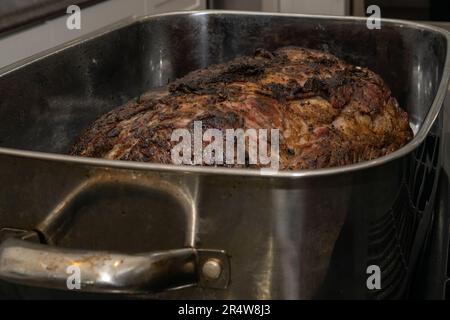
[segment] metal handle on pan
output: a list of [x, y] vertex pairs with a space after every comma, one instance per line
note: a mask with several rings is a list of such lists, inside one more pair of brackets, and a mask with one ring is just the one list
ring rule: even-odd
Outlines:
[[0, 244], [0, 279], [9, 282], [26, 285], [67, 290], [71, 289], [86, 292], [111, 293], [141, 293], [158, 292], [164, 290], [196, 285], [209, 288], [226, 288], [229, 282], [229, 261], [225, 252], [218, 250], [204, 250], [189, 248], [129, 255], [109, 252], [77, 250], [60, 248], [9, 237]]

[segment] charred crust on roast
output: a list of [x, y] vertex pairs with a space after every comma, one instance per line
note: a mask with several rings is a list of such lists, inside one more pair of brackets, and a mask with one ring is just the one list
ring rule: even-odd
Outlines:
[[[80, 136], [70, 151], [72, 155], [170, 164], [172, 147], [171, 134], [176, 128], [186, 128], [192, 132], [194, 121], [202, 121], [203, 130], [212, 128], [224, 131], [228, 129], [280, 129], [280, 170], [310, 169], [339, 166], [373, 159], [387, 154], [403, 146], [412, 139], [413, 134], [409, 125], [407, 113], [400, 107], [381, 77], [367, 68], [351, 65], [326, 52], [296, 47], [284, 47], [273, 51], [258, 48], [252, 56], [239, 57], [231, 61], [192, 72], [168, 85], [167, 91], [145, 93], [137, 99], [100, 117]], [[247, 162], [241, 165], [221, 164], [226, 167], [260, 167]]]

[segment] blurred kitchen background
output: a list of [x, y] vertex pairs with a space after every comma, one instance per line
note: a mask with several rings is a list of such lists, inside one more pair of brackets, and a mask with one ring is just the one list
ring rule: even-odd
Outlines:
[[[450, 1], [434, 0], [277, 0], [130, 0], [0, 0], [0, 67], [5, 66], [29, 56], [74, 39], [80, 36], [133, 15], [143, 15], [163, 13], [171, 11], [213, 9], [240, 10], [331, 15], [344, 15], [365, 16], [367, 6], [375, 4], [380, 6], [382, 18], [398, 18], [412, 20], [437, 21], [450, 21]], [[82, 10], [80, 30], [68, 30], [66, 26], [67, 15], [66, 10], [69, 5], [78, 5]], [[442, 26], [447, 27], [446, 23], [437, 23]]]

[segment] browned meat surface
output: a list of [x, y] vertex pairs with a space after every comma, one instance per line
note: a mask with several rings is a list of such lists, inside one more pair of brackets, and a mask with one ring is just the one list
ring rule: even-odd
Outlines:
[[[171, 164], [171, 148], [178, 142], [171, 142], [172, 131], [177, 128], [192, 129], [194, 121], [202, 121], [204, 130], [214, 128], [223, 130], [232, 128], [253, 129], [267, 129], [278, 128], [280, 135], [280, 169], [288, 170], [321, 168], [345, 165], [376, 158], [387, 154], [403, 146], [411, 139], [413, 134], [409, 125], [407, 113], [401, 109], [389, 89], [380, 77], [370, 70], [348, 64], [327, 53], [296, 47], [285, 47], [272, 52], [258, 49], [253, 57], [240, 57], [230, 62], [195, 71], [169, 85], [167, 92], [157, 94], [149, 93], [106, 114], [93, 123], [79, 139], [71, 151], [71, 155]], [[246, 164], [251, 167], [259, 166]]]

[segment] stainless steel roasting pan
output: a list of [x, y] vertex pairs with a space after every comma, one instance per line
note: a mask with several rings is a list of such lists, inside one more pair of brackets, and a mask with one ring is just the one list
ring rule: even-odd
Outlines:
[[[5, 297], [77, 297], [109, 295], [123, 297], [136, 296], [150, 298], [252, 298], [262, 299], [333, 298], [396, 298], [405, 296], [427, 233], [440, 165], [440, 111], [446, 93], [449, 74], [449, 35], [440, 29], [403, 21], [383, 20], [380, 30], [367, 30], [365, 19], [341, 17], [207, 11], [175, 13], [129, 19], [81, 39], [0, 70], [0, 296]], [[409, 112], [416, 137], [407, 146], [383, 158], [344, 167], [310, 171], [287, 172], [265, 175], [253, 170], [186, 167], [80, 158], [65, 155], [74, 140], [88, 124], [102, 114], [150, 89], [160, 87], [190, 71], [252, 52], [257, 48], [273, 49], [286, 45], [296, 45], [328, 51], [351, 63], [371, 68], [384, 78], [403, 107]], [[382, 288], [367, 287], [368, 266], [379, 266]]]

